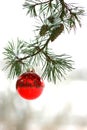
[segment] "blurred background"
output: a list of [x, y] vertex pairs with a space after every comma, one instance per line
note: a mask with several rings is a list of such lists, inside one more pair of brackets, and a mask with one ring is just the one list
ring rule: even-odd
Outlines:
[[[17, 38], [28, 41], [29, 39], [33, 38], [33, 24], [34, 26], [33, 20], [28, 16], [26, 16], [26, 10], [23, 9], [23, 6], [24, 0], [19, 0], [11, 1], [13, 0], [9, 0], [7, 1], [0, 1], [0, 130], [87, 130], [87, 75], [87, 35], [87, 18], [86, 16], [82, 17], [82, 27], [77, 27], [77, 29], [76, 33], [72, 30], [69, 35], [66, 31], [60, 36], [56, 39], [54, 43], [50, 45], [55, 53], [61, 54], [64, 53], [71, 55], [73, 60], [74, 60], [74, 67], [75, 69], [67, 74], [66, 79], [62, 79], [62, 82], [58, 81], [56, 85], [52, 83], [48, 83], [47, 81], [43, 81], [45, 82], [45, 88], [41, 96], [38, 98], [34, 100], [29, 100], [29, 101], [24, 99], [18, 95], [15, 88], [16, 80], [16, 79], [13, 80], [7, 79], [7, 73], [1, 70], [4, 64], [3, 59], [3, 55], [2, 53], [8, 42], [12, 40], [16, 41]], [[80, 3], [77, 5], [79, 5], [83, 6], [86, 11], [87, 9], [87, 4], [85, 0], [76, 0], [78, 1], [72, 0], [70, 1], [68, 0], [65, 1], [71, 3]]]

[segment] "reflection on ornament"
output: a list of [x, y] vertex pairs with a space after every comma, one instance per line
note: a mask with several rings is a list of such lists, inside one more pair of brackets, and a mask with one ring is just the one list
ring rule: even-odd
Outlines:
[[42, 93], [44, 88], [44, 83], [40, 77], [40, 76], [35, 73], [36, 72], [30, 71], [28, 72], [26, 72], [19, 76], [19, 77], [16, 83], [16, 89], [19, 94], [19, 95], [25, 99], [31, 100], [34, 99], [38, 98]]

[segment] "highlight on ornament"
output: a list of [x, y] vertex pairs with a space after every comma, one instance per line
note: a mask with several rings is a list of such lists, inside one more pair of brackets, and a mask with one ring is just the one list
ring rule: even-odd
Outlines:
[[42, 94], [44, 87], [44, 83], [40, 76], [33, 71], [32, 70], [27, 72], [26, 72], [20, 75], [17, 80], [16, 85], [16, 89], [19, 95], [23, 98], [28, 100], [32, 100], [37, 98]]

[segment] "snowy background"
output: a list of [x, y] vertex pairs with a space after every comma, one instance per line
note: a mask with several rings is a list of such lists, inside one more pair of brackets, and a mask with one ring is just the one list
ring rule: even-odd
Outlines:
[[[65, 53], [71, 55], [73, 60], [75, 61], [74, 65], [75, 69], [67, 75], [66, 80], [62, 80], [62, 82], [59, 82], [55, 85], [46, 81], [45, 82], [45, 89], [43, 93], [38, 99], [31, 101], [27, 101], [23, 99], [16, 93], [15, 86], [15, 80], [11, 80], [7, 79], [7, 75], [6, 72], [2, 71], [2, 68], [4, 64], [3, 61], [3, 55], [2, 53], [4, 49], [8, 43], [8, 41], [14, 40], [15, 41], [16, 41], [18, 37], [19, 39], [29, 41], [30, 38], [33, 37], [32, 28], [33, 22], [28, 15], [27, 17], [26, 14], [26, 10], [23, 9], [23, 6], [24, 0], [10, 0], [6, 1], [0, 1], [0, 130], [63, 130], [61, 129], [68, 130], [81, 129], [86, 130], [87, 128], [87, 73], [87, 16], [83, 17], [82, 18], [82, 28], [78, 27], [76, 32], [75, 34], [72, 30], [70, 34], [66, 33], [63, 33], [51, 46], [53, 49], [55, 53]], [[76, 2], [80, 5], [84, 7], [87, 13], [87, 2], [84, 0], [76, 0], [78, 1], [73, 0], [71, 1], [67, 0], [67, 2]]]

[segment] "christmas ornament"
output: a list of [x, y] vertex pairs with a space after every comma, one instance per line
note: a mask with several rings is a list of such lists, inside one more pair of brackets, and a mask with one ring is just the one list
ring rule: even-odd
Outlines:
[[28, 71], [30, 72], [26, 72], [19, 76], [19, 77], [16, 83], [16, 89], [19, 95], [25, 99], [31, 100], [34, 99], [38, 98], [42, 93], [44, 88], [44, 83], [39, 75], [38, 75], [34, 72], [32, 71]]

